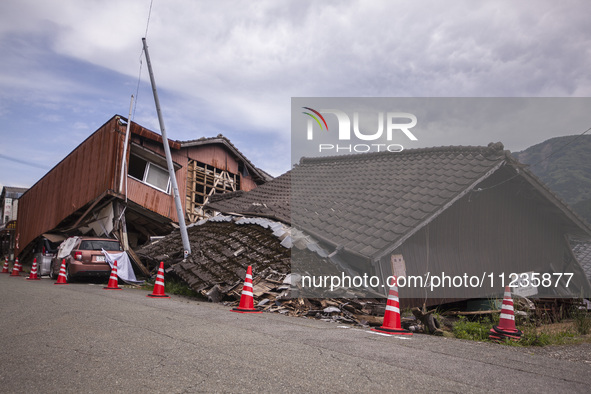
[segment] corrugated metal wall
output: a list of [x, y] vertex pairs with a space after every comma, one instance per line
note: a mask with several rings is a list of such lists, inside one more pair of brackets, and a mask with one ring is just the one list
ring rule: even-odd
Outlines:
[[153, 212], [157, 213], [174, 221], [178, 222], [174, 200], [172, 193], [168, 194], [146, 185], [132, 178], [128, 177], [127, 191], [128, 199]]
[[54, 228], [63, 220], [86, 204], [94, 200], [107, 190], [114, 190], [120, 169], [120, 151], [122, 143], [122, 135], [118, 133], [119, 129], [117, 117], [113, 117], [99, 129], [95, 132], [59, 163], [21, 197], [20, 202], [17, 233], [19, 237], [19, 246], [21, 250], [37, 236]]

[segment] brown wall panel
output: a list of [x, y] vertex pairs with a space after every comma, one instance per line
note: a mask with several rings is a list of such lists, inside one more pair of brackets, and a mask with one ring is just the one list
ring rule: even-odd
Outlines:
[[119, 166], [117, 154], [120, 150], [118, 119], [114, 117], [84, 141], [22, 196], [19, 202], [19, 213], [17, 233], [19, 237], [19, 248], [23, 248], [37, 236], [54, 228], [63, 220], [73, 213], [98, 197], [105, 191], [114, 188], [116, 183], [114, 178], [116, 170]]
[[241, 190], [245, 191], [249, 191], [257, 187], [256, 183], [254, 182], [250, 176], [248, 177], [244, 177], [241, 173], [240, 175], [240, 182]]
[[136, 203], [153, 212], [157, 213], [174, 221], [177, 222], [178, 220], [172, 194], [167, 194], [149, 186], [130, 177], [127, 178], [127, 193], [128, 199]]
[[238, 174], [238, 163], [236, 160], [224, 146], [220, 144], [213, 144], [211, 145], [207, 145], [195, 146], [186, 148], [188, 157], [206, 164], [211, 165], [219, 169], [227, 171], [234, 174]]

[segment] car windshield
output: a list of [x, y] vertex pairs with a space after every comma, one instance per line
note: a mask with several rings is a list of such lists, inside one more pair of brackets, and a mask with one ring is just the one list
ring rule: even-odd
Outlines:
[[100, 251], [102, 248], [106, 251], [121, 251], [120, 243], [115, 240], [111, 241], [107, 240], [83, 240], [80, 245], [79, 250], [89, 250]]

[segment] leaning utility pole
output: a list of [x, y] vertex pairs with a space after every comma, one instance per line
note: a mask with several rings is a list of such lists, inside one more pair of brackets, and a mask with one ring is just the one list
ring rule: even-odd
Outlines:
[[189, 240], [179, 193], [173, 164], [165, 128], [161, 112], [159, 100], [147, 46], [145, 38], [142, 38], [143, 46], [146, 58], [154, 98], [162, 136], [164, 149], [168, 168], [176, 207], [180, 231], [184, 249], [184, 257], [186, 258], [191, 252]]

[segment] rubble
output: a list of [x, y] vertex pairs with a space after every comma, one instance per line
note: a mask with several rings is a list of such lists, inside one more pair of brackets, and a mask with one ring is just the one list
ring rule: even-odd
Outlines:
[[[335, 268], [335, 264], [326, 264], [327, 253], [312, 241], [299, 239], [292, 236], [292, 229], [285, 224], [262, 218], [246, 218], [230, 216], [218, 216], [209, 220], [199, 222], [187, 229], [193, 253], [187, 259], [183, 260], [181, 236], [177, 231], [137, 251], [138, 255], [150, 266], [154, 267], [163, 261], [167, 273], [176, 275], [184, 280], [195, 291], [212, 302], [220, 302], [233, 307], [238, 305], [246, 269], [251, 264], [253, 268], [253, 293], [255, 306], [262, 311], [364, 326], [382, 326], [386, 301], [377, 294], [375, 298], [356, 298], [367, 293], [348, 291], [352, 298], [311, 298], [297, 297], [299, 275], [291, 273], [291, 247], [299, 247], [305, 251], [310, 266]], [[423, 324], [411, 316], [402, 319], [402, 324], [417, 331], [423, 331]]]

